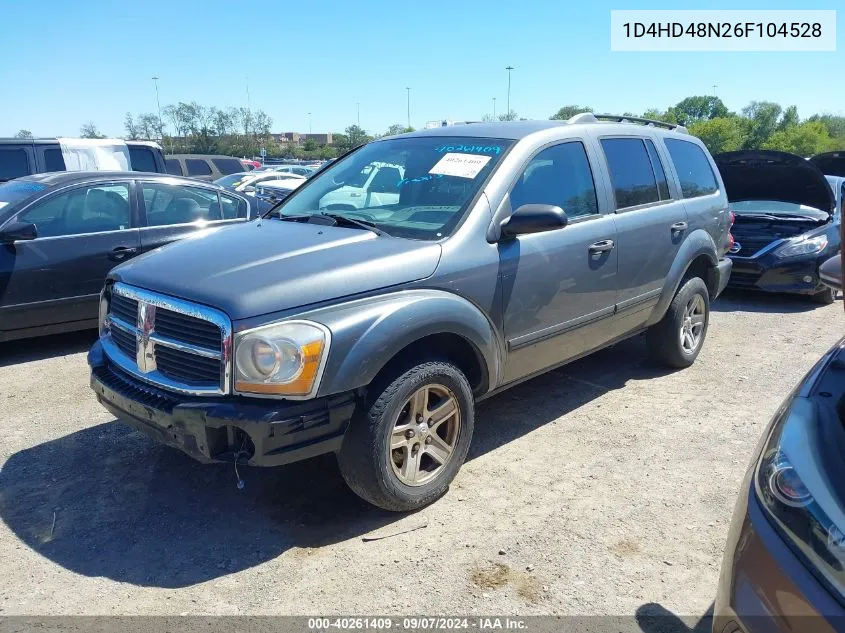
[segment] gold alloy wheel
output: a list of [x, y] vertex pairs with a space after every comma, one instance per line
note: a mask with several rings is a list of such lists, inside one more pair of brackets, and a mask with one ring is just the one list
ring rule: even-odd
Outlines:
[[436, 478], [451, 458], [457, 442], [461, 421], [460, 411], [457, 399], [452, 391], [440, 384], [428, 384], [413, 393], [401, 409], [392, 429], [388, 451], [393, 472], [402, 483], [411, 486], [421, 486]]

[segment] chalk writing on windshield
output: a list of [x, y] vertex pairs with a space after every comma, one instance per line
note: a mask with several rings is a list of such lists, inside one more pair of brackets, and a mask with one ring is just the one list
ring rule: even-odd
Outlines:
[[401, 187], [414, 183], [420, 183], [437, 179], [443, 178], [445, 176], [442, 174], [430, 174], [412, 178], [403, 178], [398, 182], [398, 186]]

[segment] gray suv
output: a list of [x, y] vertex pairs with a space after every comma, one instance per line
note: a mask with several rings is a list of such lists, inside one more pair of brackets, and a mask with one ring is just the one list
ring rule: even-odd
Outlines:
[[[221, 229], [141, 256], [112, 270], [101, 297], [99, 339], [90, 352], [91, 386], [100, 402], [119, 419], [205, 462], [275, 466], [330, 452], [336, 453], [344, 479], [357, 494], [381, 508], [400, 511], [422, 507], [442, 495], [465, 459], [474, 429], [475, 401], [643, 331], [654, 359], [675, 368], [689, 367], [700, 351], [707, 331], [711, 302], [728, 283], [731, 218], [720, 176], [703, 144], [680, 128], [647, 121], [583, 114], [568, 120], [455, 125], [369, 142], [320, 172], [259, 221]], [[334, 191], [369, 181], [352, 208], [339, 206]]]

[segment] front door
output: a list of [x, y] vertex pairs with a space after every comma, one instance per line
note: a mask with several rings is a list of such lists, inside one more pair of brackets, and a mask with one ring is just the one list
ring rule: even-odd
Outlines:
[[575, 140], [547, 147], [536, 154], [526, 167], [509, 194], [511, 208], [515, 210], [524, 204], [550, 204], [562, 207], [570, 221], [564, 228], [542, 233], [524, 235], [499, 245], [504, 330], [507, 343], [505, 381], [509, 382], [565, 361], [605, 342], [612, 322], [617, 289], [617, 267], [616, 230], [613, 214], [600, 214], [591, 166], [583, 142]]
[[36, 239], [18, 242], [4, 247], [3, 257], [10, 259], [11, 274], [0, 302], [0, 332], [68, 323], [95, 325], [98, 314], [98, 299], [107, 274], [115, 266], [139, 252], [140, 239], [132, 203], [132, 183], [126, 181], [83, 185], [54, 195], [39, 201], [18, 215], [17, 220], [34, 224], [39, 235]]

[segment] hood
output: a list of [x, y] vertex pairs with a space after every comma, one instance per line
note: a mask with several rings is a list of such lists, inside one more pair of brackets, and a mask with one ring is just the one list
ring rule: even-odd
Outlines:
[[845, 151], [835, 151], [816, 155], [808, 160], [819, 169], [823, 174], [834, 176], [845, 177]]
[[143, 255], [114, 269], [108, 278], [222, 309], [234, 320], [280, 311], [426, 278], [434, 273], [442, 251], [438, 244], [376, 235], [370, 231], [269, 219], [208, 231]]
[[714, 159], [723, 179], [729, 201], [734, 202], [753, 200], [763, 200], [783, 202], [809, 206], [830, 213], [834, 212], [835, 204], [833, 193], [822, 172], [810, 162], [799, 156], [784, 152], [760, 150], [744, 150], [714, 155]]

